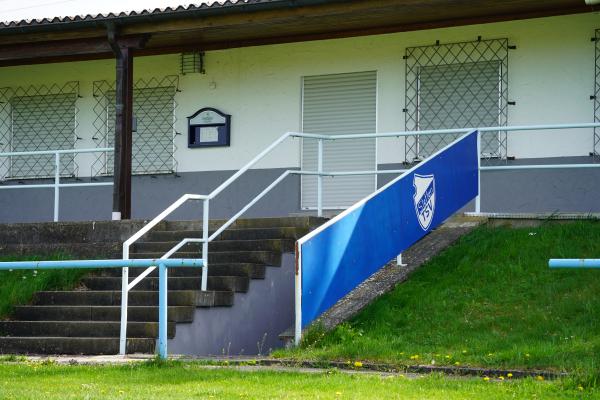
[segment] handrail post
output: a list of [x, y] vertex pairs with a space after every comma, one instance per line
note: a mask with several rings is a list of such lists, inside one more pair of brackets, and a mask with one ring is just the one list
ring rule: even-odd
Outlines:
[[[126, 343], [127, 325], [128, 317], [127, 313], [128, 309], [128, 285], [129, 281], [128, 274], [128, 267], [122, 267], [122, 279], [121, 302], [121, 315], [120, 332], [119, 353], [122, 357], [126, 355]], [[123, 246], [123, 259], [125, 260], [129, 259], [129, 244], [125, 243]]]
[[55, 165], [54, 188], [54, 211], [53, 218], [54, 222], [58, 222], [59, 216], [59, 194], [60, 186], [59, 188], [60, 180], [60, 154], [57, 150], [55, 153]]
[[201, 290], [206, 292], [207, 288], [208, 268], [208, 249], [209, 227], [209, 198], [205, 198], [203, 202], [203, 231], [202, 254], [204, 264], [203, 266], [202, 273]]
[[322, 177], [323, 169], [323, 139], [318, 139], [318, 160], [317, 171], [319, 174], [317, 178], [317, 216], [322, 218], [322, 210], [323, 206], [322, 199], [322, 191], [323, 175]]
[[158, 347], [158, 354], [160, 359], [167, 359], [167, 332], [168, 322], [167, 315], [168, 311], [167, 307], [168, 297], [168, 289], [167, 278], [168, 280], [167, 268], [163, 262], [158, 265], [159, 271], [159, 312]]
[[478, 128], [477, 133], [477, 165], [478, 165], [477, 169], [478, 189], [478, 193], [475, 200], [475, 213], [480, 215], [481, 211], [481, 132]]

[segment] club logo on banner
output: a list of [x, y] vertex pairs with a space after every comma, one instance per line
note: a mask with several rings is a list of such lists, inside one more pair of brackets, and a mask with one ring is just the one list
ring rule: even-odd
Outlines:
[[424, 175], [414, 174], [413, 185], [415, 189], [415, 193], [413, 197], [415, 209], [418, 221], [423, 230], [427, 230], [430, 226], [433, 219], [435, 208], [435, 179], [433, 174], [429, 175]]

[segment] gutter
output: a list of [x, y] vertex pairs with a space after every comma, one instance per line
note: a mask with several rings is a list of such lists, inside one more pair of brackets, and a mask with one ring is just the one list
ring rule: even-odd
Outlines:
[[236, 3], [227, 2], [223, 4], [206, 5], [205, 3], [199, 7], [189, 8], [180, 7], [163, 11], [147, 11], [115, 14], [87, 16], [80, 20], [72, 20], [79, 17], [66, 17], [58, 22], [53, 19], [46, 22], [33, 21], [28, 24], [22, 21], [13, 26], [0, 27], [0, 35], [11, 35], [36, 32], [45, 32], [68, 31], [82, 29], [105, 28], [108, 23], [117, 23], [121, 25], [126, 25], [147, 22], [155, 22], [167, 20], [176, 20], [188, 18], [202, 18], [220, 15], [227, 15], [303, 7], [346, 2], [342, 0], [251, 0], [247, 1], [241, 0]]

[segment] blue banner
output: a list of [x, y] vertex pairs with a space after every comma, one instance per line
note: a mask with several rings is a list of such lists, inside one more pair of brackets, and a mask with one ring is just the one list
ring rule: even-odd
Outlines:
[[450, 217], [478, 195], [478, 174], [477, 131], [465, 135], [418, 165], [303, 238], [298, 243], [301, 267], [301, 323], [303, 328], [374, 273]]

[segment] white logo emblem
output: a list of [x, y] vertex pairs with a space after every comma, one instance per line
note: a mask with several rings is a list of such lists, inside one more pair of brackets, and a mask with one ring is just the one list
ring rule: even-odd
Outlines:
[[434, 175], [422, 175], [414, 174], [413, 185], [415, 189], [415, 193], [413, 197], [416, 214], [420, 225], [423, 230], [427, 230], [430, 226], [432, 221], [435, 209], [435, 182]]

